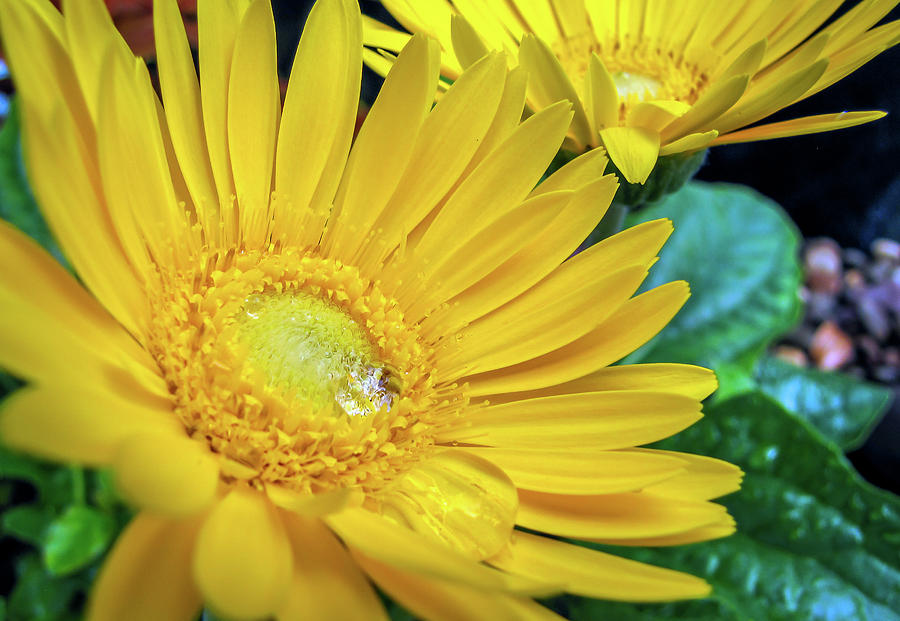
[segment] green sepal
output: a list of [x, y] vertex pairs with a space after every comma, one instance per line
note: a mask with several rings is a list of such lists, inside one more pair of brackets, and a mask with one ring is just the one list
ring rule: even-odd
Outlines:
[[658, 201], [677, 191], [693, 178], [705, 162], [707, 154], [707, 149], [702, 150], [659, 157], [645, 184], [629, 183], [611, 160], [607, 171], [616, 174], [619, 179], [620, 186], [613, 199], [613, 203], [626, 205], [633, 210]]

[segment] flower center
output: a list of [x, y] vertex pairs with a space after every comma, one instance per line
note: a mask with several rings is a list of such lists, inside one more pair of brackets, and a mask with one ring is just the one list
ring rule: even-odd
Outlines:
[[275, 484], [303, 493], [316, 493], [336, 488], [357, 487], [369, 494], [408, 470], [432, 451], [434, 435], [466, 408], [467, 400], [457, 385], [436, 385], [434, 345], [424, 342], [417, 327], [406, 324], [398, 302], [350, 266], [302, 250], [210, 252], [195, 258], [196, 271], [162, 275], [150, 291], [153, 311], [149, 346], [168, 384], [175, 413], [191, 437], [204, 441], [220, 459], [224, 481], [245, 480], [260, 486]]
[[299, 399], [307, 402], [318, 410], [357, 416], [371, 415], [390, 407], [400, 391], [396, 378], [377, 358], [374, 348], [359, 324], [335, 304], [304, 292], [253, 293], [245, 301], [237, 320], [238, 338], [248, 346], [248, 361], [265, 373], [269, 387], [281, 390], [290, 400]]
[[624, 123], [630, 109], [641, 102], [656, 100], [676, 100], [692, 105], [709, 85], [708, 68], [715, 59], [713, 50], [707, 50], [705, 56], [693, 50], [675, 52], [670, 50], [661, 42], [643, 39], [635, 41], [626, 35], [623, 39], [613, 38], [600, 42], [591, 34], [584, 34], [559, 41], [554, 44], [554, 51], [576, 88], [582, 89], [591, 54], [597, 54], [613, 78], [619, 98], [620, 123]]

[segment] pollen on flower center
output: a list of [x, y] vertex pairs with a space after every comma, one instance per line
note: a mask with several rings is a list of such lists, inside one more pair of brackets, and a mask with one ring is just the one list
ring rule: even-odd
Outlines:
[[[651, 100], [675, 100], [690, 104], [696, 101], [709, 84], [708, 68], [715, 59], [686, 57], [683, 51], [676, 52], [669, 50], [659, 42], [648, 40], [632, 41], [627, 35], [622, 39], [611, 39], [600, 42], [591, 34], [585, 34], [560, 40], [554, 46], [554, 51], [569, 76], [580, 89], [583, 85], [591, 54], [597, 54], [614, 80], [620, 103], [620, 120], [624, 122], [630, 109], [636, 104]], [[710, 56], [716, 55], [709, 49]]]
[[307, 401], [319, 411], [358, 416], [372, 415], [391, 406], [399, 391], [396, 378], [377, 358], [374, 348], [361, 326], [335, 304], [305, 292], [254, 293], [246, 299], [238, 318], [238, 338], [248, 346], [248, 361], [264, 372], [270, 386], [286, 393], [289, 398]]
[[265, 485], [276, 484], [304, 494], [354, 486], [368, 492], [379, 489], [431, 452], [436, 434], [465, 408], [467, 399], [457, 386], [436, 384], [434, 345], [424, 342], [417, 327], [406, 324], [398, 302], [352, 267], [305, 251], [273, 250], [212, 252], [196, 258], [197, 271], [159, 275], [160, 281], [150, 289], [154, 309], [151, 349], [171, 391], [174, 412], [190, 436], [206, 443], [220, 458], [224, 481], [239, 479]]

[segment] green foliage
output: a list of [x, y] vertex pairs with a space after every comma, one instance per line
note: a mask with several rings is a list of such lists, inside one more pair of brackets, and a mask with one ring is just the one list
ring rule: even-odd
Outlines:
[[0, 447], [0, 476], [8, 490], [15, 489], [16, 495], [34, 499], [23, 501], [7, 498], [0, 509], [0, 534], [17, 538], [35, 549], [25, 549], [15, 563], [17, 582], [8, 600], [6, 614], [12, 620], [66, 621], [76, 618], [101, 556], [130, 517], [130, 512], [114, 497], [107, 474], [45, 463]]
[[800, 368], [773, 357], [763, 357], [756, 366], [755, 377], [761, 391], [779, 402], [786, 409], [803, 417], [827, 437], [846, 450], [852, 450], [861, 445], [882, 416], [891, 398], [891, 390], [879, 385], [860, 381], [844, 374]]
[[620, 186], [613, 199], [614, 203], [627, 206], [632, 209], [656, 202], [677, 191], [692, 179], [705, 162], [708, 150], [703, 150], [660, 157], [645, 184], [634, 184], [628, 183], [611, 160], [608, 166], [608, 171], [616, 174], [619, 178]]
[[647, 289], [675, 280], [688, 280], [693, 296], [663, 332], [628, 360], [632, 362], [691, 362], [717, 369], [724, 365], [737, 365], [748, 370], [747, 364], [766, 346], [796, 322], [801, 308], [798, 292], [802, 274], [796, 259], [800, 239], [789, 219], [776, 204], [748, 188], [734, 185], [692, 182], [662, 202], [629, 217], [629, 225], [665, 217], [673, 221], [675, 229], [645, 285]]

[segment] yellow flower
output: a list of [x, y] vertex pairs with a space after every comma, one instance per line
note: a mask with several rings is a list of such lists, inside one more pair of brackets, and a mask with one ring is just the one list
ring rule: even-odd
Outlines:
[[648, 601], [705, 596], [710, 588], [703, 580], [579, 547], [538, 533], [631, 545], [665, 545], [724, 536], [735, 528], [724, 508], [708, 500], [737, 489], [741, 471], [715, 459], [636, 447], [670, 435], [695, 422], [716, 378], [706, 369], [680, 365], [609, 366], [660, 331], [689, 295], [686, 283], [675, 282], [632, 297], [672, 227], [666, 220], [639, 225], [565, 261], [602, 214], [585, 206], [608, 205], [616, 185], [600, 149], [578, 158], [536, 187], [571, 124], [570, 104], [552, 105], [522, 123], [525, 77], [494, 54], [474, 63], [432, 108], [439, 70], [437, 43], [415, 36], [400, 55], [351, 150], [362, 60], [361, 19], [354, 0], [321, 0], [313, 9], [297, 53], [283, 110], [279, 103], [273, 19], [268, 0], [200, 0], [198, 80], [174, 0], [156, 0], [155, 25], [162, 100], [157, 100], [144, 63], [129, 52], [98, 0], [68, 1], [64, 17], [39, 0], [7, 0], [0, 4], [3, 36], [22, 103], [27, 164], [46, 217], [85, 288], [11, 226], [0, 226], [1, 311], [0, 365], [30, 382], [3, 405], [0, 432], [6, 444], [46, 457], [112, 469], [120, 493], [140, 510], [110, 553], [89, 601], [89, 620], [191, 619], [203, 603], [230, 618], [327, 619], [385, 618], [370, 580], [423, 618], [551, 618], [530, 596], [565, 590], [592, 597]]
[[[531, 110], [540, 110], [560, 100], [571, 100], [575, 109], [568, 145], [577, 152], [601, 145], [629, 183], [645, 183], [660, 156], [689, 152], [715, 145], [762, 140], [834, 130], [882, 118], [883, 112], [844, 112], [806, 117], [746, 128], [785, 107], [829, 87], [900, 40], [900, 21], [872, 28], [896, 4], [895, 0], [864, 0], [825, 27], [820, 29], [842, 2], [803, 0], [491, 0], [476, 2], [437, 0], [384, 0], [390, 12], [410, 31], [431, 34], [441, 42], [444, 74], [452, 78], [489, 49], [506, 52], [511, 65], [518, 63], [530, 72], [527, 100]], [[364, 42], [370, 46], [393, 52], [400, 48], [409, 37], [367, 17], [364, 23]], [[391, 61], [390, 55], [367, 50], [365, 61], [383, 75]]]

